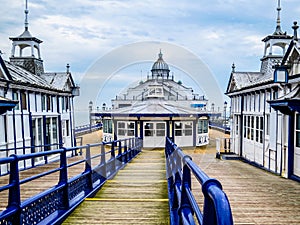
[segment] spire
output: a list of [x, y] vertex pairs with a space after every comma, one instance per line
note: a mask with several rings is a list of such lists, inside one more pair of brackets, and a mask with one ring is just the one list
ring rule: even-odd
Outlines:
[[281, 20], [280, 15], [281, 7], [280, 0], [278, 0], [278, 5], [277, 9], [278, 13], [277, 18], [277, 23], [276, 28], [274, 34], [275, 35], [283, 35], [286, 33], [282, 32], [281, 27]]
[[29, 14], [28, 5], [28, 0], [25, 0], [25, 11], [24, 9], [25, 15], [25, 31], [28, 31], [28, 12]]

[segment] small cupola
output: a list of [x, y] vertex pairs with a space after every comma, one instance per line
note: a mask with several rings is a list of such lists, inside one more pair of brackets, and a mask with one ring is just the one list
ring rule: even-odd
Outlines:
[[[24, 32], [20, 35], [16, 37], [12, 37], [8, 38], [12, 41], [12, 48], [11, 53], [10, 62], [14, 64], [22, 67], [30, 72], [34, 74], [40, 75], [45, 72], [44, 71], [43, 64], [43, 60], [41, 59], [40, 46], [42, 42], [41, 40], [31, 35], [30, 31], [29, 33], [28, 18], [29, 11], [28, 8], [28, 0], [25, 0], [25, 28]], [[20, 54], [16, 54], [16, 49], [20, 50], [17, 52]]]
[[158, 58], [156, 62], [153, 65], [151, 70], [152, 74], [152, 79], [169, 79], [169, 74], [170, 70], [168, 64], [164, 61], [162, 57], [163, 55], [161, 51], [161, 49], [159, 55], [158, 53]]

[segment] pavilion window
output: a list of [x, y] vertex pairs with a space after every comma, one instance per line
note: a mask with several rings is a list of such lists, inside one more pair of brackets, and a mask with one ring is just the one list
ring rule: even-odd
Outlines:
[[295, 132], [295, 143], [296, 147], [300, 147], [300, 114], [297, 113], [296, 116], [296, 124], [295, 129], [296, 127]]
[[27, 100], [26, 93], [25, 92], [21, 92], [21, 109], [23, 110], [27, 110]]
[[104, 121], [103, 119], [103, 132], [106, 133], [112, 133], [112, 120], [105, 119]]
[[165, 123], [157, 123], [156, 126], [156, 136], [165, 136]]
[[180, 122], [175, 122], [174, 126], [175, 124], [175, 136], [182, 136], [182, 123]]
[[[15, 100], [19, 101], [19, 95], [17, 91], [13, 91], [12, 96], [13, 100]], [[19, 102], [15, 107], [15, 108], [13, 109], [18, 110], [20, 109]]]
[[125, 136], [126, 134], [125, 122], [118, 122], [118, 135], [120, 135]]
[[133, 122], [127, 122], [127, 136], [134, 136], [135, 134], [135, 123]]
[[42, 95], [42, 111], [46, 111], [46, 95]]
[[154, 126], [153, 128], [153, 123], [146, 123], [144, 128], [145, 136], [153, 136], [154, 132], [153, 131]]
[[208, 121], [206, 120], [201, 120], [201, 118], [198, 122], [198, 134], [207, 133], [208, 131]]
[[51, 102], [51, 96], [48, 95], [47, 98], [47, 111], [51, 111], [52, 106], [51, 108], [52, 105]]
[[184, 135], [187, 136], [192, 136], [192, 122], [187, 122], [185, 125]]
[[235, 127], [236, 129], [235, 132], [237, 136], [239, 133], [239, 116], [235, 116]]

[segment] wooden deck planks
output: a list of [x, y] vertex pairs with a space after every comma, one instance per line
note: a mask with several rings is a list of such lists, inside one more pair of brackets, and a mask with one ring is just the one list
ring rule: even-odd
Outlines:
[[94, 198], [85, 200], [63, 224], [144, 224], [169, 224], [167, 185], [165, 174], [165, 161], [163, 151], [143, 151], [130, 163], [113, 178], [113, 180], [109, 180]]

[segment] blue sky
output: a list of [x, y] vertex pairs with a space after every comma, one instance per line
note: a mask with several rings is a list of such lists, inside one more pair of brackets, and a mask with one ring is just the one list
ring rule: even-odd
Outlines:
[[[111, 51], [122, 46], [137, 42], [150, 41], [165, 42], [180, 46], [190, 51], [206, 64], [216, 79], [222, 91], [225, 92], [231, 70], [231, 66], [234, 61], [237, 71], [259, 71], [264, 46], [261, 39], [275, 31], [277, 12], [277, 0], [182, 0], [178, 1], [166, 0], [159, 1], [155, 0], [70, 0], [29, 0], [29, 29], [31, 34], [42, 40], [41, 51], [46, 71], [64, 71], [67, 63], [71, 64], [71, 71], [76, 81], [79, 85], [90, 67], [100, 58]], [[11, 44], [8, 38], [20, 35], [24, 29], [24, 0], [1, 0], [0, 17], [1, 21], [0, 32], [0, 50], [5, 53], [2, 57], [7, 60], [10, 55]], [[115, 96], [121, 84], [125, 86], [129, 83], [141, 78], [141, 70], [143, 78], [151, 68], [151, 62], [133, 66], [131, 70], [127, 67], [115, 74], [115, 78], [106, 83], [110, 87], [103, 95], [105, 100]], [[282, 29], [292, 35], [292, 21], [300, 21], [300, 7], [299, 0], [281, 0], [281, 10]], [[183, 74], [176, 70], [175, 79], [185, 79]], [[165, 62], [168, 62], [168, 53], [163, 50]], [[118, 82], [117, 76], [125, 78], [126, 82]], [[153, 62], [157, 59], [158, 48], [157, 53], [153, 55]], [[193, 82], [187, 82], [186, 86], [191, 86]]]

